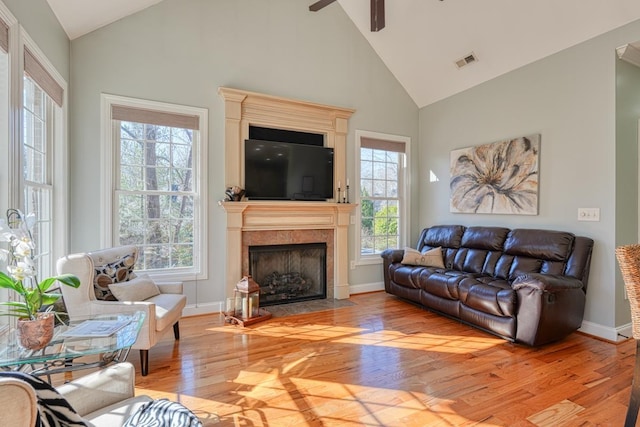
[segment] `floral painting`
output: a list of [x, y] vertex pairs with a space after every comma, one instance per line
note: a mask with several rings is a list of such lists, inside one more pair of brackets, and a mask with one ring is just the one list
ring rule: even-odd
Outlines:
[[452, 151], [450, 161], [450, 211], [458, 213], [483, 213], [536, 215], [538, 211], [538, 172], [540, 134], [528, 136]]

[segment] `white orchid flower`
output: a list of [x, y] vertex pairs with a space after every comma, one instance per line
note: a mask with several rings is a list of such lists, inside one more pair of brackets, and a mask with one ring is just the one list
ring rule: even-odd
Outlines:
[[11, 265], [6, 268], [14, 280], [23, 281], [27, 278], [34, 277], [35, 275], [35, 270], [34, 266], [30, 263], [22, 261], [18, 261], [15, 265]]
[[16, 239], [11, 243], [14, 248], [14, 255], [19, 258], [29, 258], [32, 256], [34, 245], [32, 241], [28, 239]]
[[0, 219], [0, 242], [9, 242], [14, 238], [14, 234], [13, 230], [9, 228], [7, 224], [5, 219]]
[[7, 260], [10, 253], [8, 250], [0, 248], [0, 262], [4, 262]]

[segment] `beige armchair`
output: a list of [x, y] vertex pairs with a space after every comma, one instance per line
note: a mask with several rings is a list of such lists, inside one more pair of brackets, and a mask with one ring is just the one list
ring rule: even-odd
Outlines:
[[[143, 404], [152, 400], [149, 396], [135, 396], [134, 382], [135, 378], [134, 366], [126, 362], [110, 366], [106, 368], [65, 384], [56, 389], [82, 418], [97, 427], [111, 427], [122, 426], [129, 417]], [[14, 378], [0, 378], [0, 406], [6, 410], [0, 411], [0, 425], [16, 427], [31, 427], [35, 425], [37, 406], [36, 392], [28, 383]]]
[[77, 288], [62, 286], [61, 290], [70, 318], [103, 314], [128, 313], [139, 311], [145, 311], [145, 319], [137, 340], [132, 348], [140, 350], [141, 374], [146, 377], [149, 367], [149, 349], [155, 345], [161, 337], [173, 327], [175, 339], [179, 339], [179, 320], [182, 315], [182, 311], [186, 304], [186, 296], [182, 295], [183, 287], [181, 282], [168, 283], [156, 282], [160, 294], [141, 301], [109, 301], [97, 299], [93, 284], [97, 272], [105, 266], [113, 265], [125, 259], [127, 264], [131, 269], [138, 256], [138, 250], [136, 246], [129, 245], [90, 252], [68, 255], [58, 260], [57, 269], [59, 274], [69, 273], [74, 274], [80, 279], [81, 285]]

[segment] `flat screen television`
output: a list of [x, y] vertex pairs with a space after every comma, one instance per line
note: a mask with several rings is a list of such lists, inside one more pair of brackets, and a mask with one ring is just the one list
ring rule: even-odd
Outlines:
[[333, 148], [303, 144], [252, 139], [246, 139], [245, 144], [245, 194], [247, 198], [254, 200], [324, 200], [333, 198], [334, 176], [334, 153]]

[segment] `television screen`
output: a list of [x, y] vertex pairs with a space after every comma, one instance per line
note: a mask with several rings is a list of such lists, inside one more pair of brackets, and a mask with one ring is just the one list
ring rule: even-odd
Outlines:
[[245, 189], [247, 198], [257, 200], [325, 200], [333, 197], [333, 181], [334, 169], [332, 148], [293, 143], [248, 139], [245, 143]]

